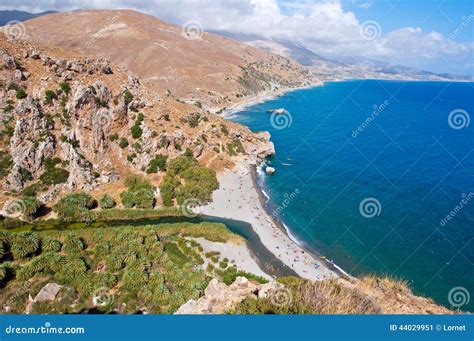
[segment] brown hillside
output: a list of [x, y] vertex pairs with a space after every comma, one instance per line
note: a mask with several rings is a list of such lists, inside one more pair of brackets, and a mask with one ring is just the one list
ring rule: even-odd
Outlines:
[[198, 100], [212, 108], [219, 108], [241, 100], [241, 95], [248, 95], [267, 90], [274, 90], [311, 83], [315, 81], [306, 69], [296, 62], [232, 40], [209, 33], [197, 34], [195, 39], [183, 32], [183, 27], [169, 24], [152, 16], [129, 10], [87, 10], [53, 14], [30, 20], [25, 23], [27, 37], [29, 41], [63, 48], [84, 54], [92, 58], [105, 58], [133, 72], [162, 97], [170, 90], [175, 97], [184, 100]]

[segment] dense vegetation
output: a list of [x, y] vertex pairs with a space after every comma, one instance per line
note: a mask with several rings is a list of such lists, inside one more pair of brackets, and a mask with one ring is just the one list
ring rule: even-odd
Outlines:
[[187, 155], [183, 155], [168, 162], [166, 175], [160, 187], [162, 199], [165, 206], [171, 206], [174, 198], [180, 205], [188, 199], [193, 199], [205, 203], [210, 201], [212, 192], [218, 188], [219, 184], [216, 177], [216, 173], [212, 170], [198, 164], [197, 160]]
[[168, 158], [168, 156], [167, 155], [157, 154], [150, 162], [146, 171], [147, 174], [156, 173], [159, 171], [166, 171], [166, 166]]
[[[31, 232], [11, 233], [0, 231], [0, 280], [2, 284], [0, 291], [0, 306], [9, 305], [11, 313], [24, 313], [29, 294], [34, 297], [45, 284], [54, 282], [63, 286], [54, 302], [38, 302], [33, 305], [33, 313], [55, 313], [108, 312], [131, 313], [146, 311], [153, 313], [171, 313], [190, 299], [196, 299], [201, 296], [210, 279], [202, 267], [204, 258], [199, 254], [202, 249], [194, 240], [186, 240], [185, 237], [203, 237], [210, 240], [226, 241], [234, 237], [222, 224], [208, 223], [193, 224], [189, 223], [180, 223], [141, 227], [128, 227], [97, 229], [92, 228], [70, 231]], [[101, 296], [98, 304], [93, 305], [93, 297]]]
[[107, 194], [103, 194], [99, 200], [99, 204], [100, 208], [105, 209], [110, 209], [116, 206], [116, 202], [115, 201], [111, 196]]
[[50, 185], [59, 184], [66, 182], [69, 176], [69, 172], [66, 170], [59, 167], [58, 165], [61, 164], [61, 160], [58, 158], [54, 158], [50, 159], [45, 159], [44, 162], [45, 170], [41, 176], [40, 175], [40, 180], [42, 184], [46, 185]]
[[137, 208], [146, 209], [153, 208], [155, 204], [155, 198], [154, 194], [155, 188], [143, 177], [135, 175], [130, 175], [125, 180], [125, 185], [127, 186], [128, 190], [120, 194], [122, 205], [126, 208]]
[[89, 210], [94, 206], [95, 200], [89, 194], [81, 192], [69, 194], [62, 198], [53, 206], [53, 210], [57, 213], [59, 218], [61, 219], [70, 221], [75, 220], [84, 220], [85, 216], [87, 215]]

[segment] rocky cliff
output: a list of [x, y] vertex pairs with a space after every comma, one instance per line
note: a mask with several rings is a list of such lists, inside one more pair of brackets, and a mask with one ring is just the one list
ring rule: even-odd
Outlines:
[[[1, 126], [0, 147], [2, 159], [1, 166], [1, 187], [6, 191], [19, 193], [33, 186], [40, 194], [39, 198], [46, 203], [52, 201], [60, 194], [76, 189], [99, 192], [102, 186], [109, 186], [128, 173], [145, 173], [156, 155], [175, 157], [188, 151], [203, 164], [217, 170], [233, 166], [234, 162], [245, 160], [255, 163], [274, 152], [268, 133], [253, 134], [245, 127], [228, 122], [199, 106], [178, 101], [172, 96], [159, 97], [137, 77], [107, 60], [86, 58], [80, 54], [21, 41], [8, 41], [1, 37], [0, 42], [0, 90]], [[154, 182], [159, 183], [160, 174], [151, 176]]]

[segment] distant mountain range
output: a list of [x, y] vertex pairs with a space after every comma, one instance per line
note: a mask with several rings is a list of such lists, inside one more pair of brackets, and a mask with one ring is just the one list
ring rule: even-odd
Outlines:
[[315, 74], [319, 76], [339, 79], [364, 78], [399, 79], [428, 80], [443, 80], [466, 81], [474, 81], [474, 76], [456, 75], [446, 73], [441, 74], [400, 65], [393, 65], [389, 63], [361, 57], [342, 58], [338, 61], [325, 58], [308, 49], [300, 44], [285, 40], [259, 37], [255, 35], [246, 35], [223, 32], [214, 32], [228, 37], [268, 51], [277, 54], [296, 60], [301, 64], [311, 69]]
[[56, 13], [56, 11], [47, 11], [39, 13], [31, 13], [23, 11], [13, 10], [1, 10], [0, 13], [0, 26], [4, 26], [5, 25], [11, 21], [17, 20], [18, 21], [24, 21], [35, 18], [41, 16], [53, 13]]

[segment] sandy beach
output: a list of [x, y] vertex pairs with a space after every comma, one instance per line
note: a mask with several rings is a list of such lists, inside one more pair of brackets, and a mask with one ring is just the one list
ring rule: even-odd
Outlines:
[[316, 82], [309, 85], [305, 86], [290, 88], [283, 88], [276, 90], [268, 91], [264, 91], [240, 102], [238, 102], [226, 108], [223, 112], [222, 116], [225, 118], [229, 118], [233, 114], [244, 110], [248, 107], [257, 104], [268, 101], [277, 97], [293, 91], [315, 87], [324, 85], [324, 82]]
[[315, 257], [291, 240], [287, 234], [275, 224], [262, 206], [260, 202], [257, 190], [254, 186], [249, 166], [242, 163], [232, 171], [225, 171], [219, 175], [220, 188], [213, 193], [213, 202], [201, 208], [199, 212], [208, 215], [243, 221], [250, 223], [263, 244], [272, 253], [301, 277], [310, 280], [320, 280], [339, 277], [338, 272], [331, 269], [321, 260]]
[[[268, 279], [272, 279], [272, 277], [265, 273], [259, 266], [256, 261], [252, 256], [244, 241], [238, 244], [234, 243], [225, 243], [213, 242], [203, 238], [195, 238], [195, 240], [203, 247], [204, 253], [212, 251], [218, 252], [221, 259], [227, 258], [232, 264], [237, 266], [237, 268]], [[203, 269], [206, 269], [209, 259], [204, 259]]]

